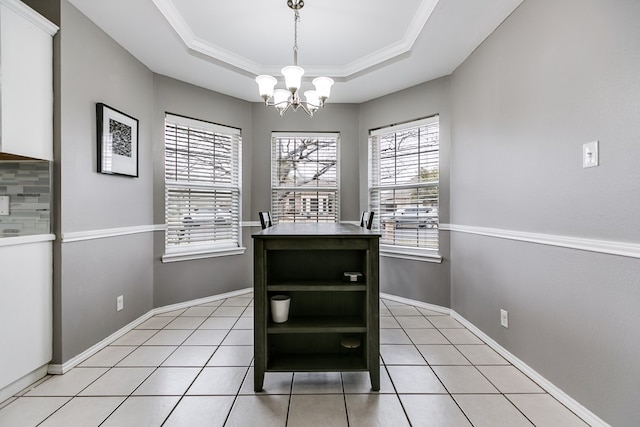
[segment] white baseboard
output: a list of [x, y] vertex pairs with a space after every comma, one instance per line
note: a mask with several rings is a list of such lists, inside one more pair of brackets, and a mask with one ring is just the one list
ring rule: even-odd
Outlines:
[[[10, 384], [0, 390], [0, 404], [6, 400], [28, 387], [42, 378], [47, 375], [47, 364], [46, 364], [26, 375]], [[1, 409], [2, 405], [0, 405]]]
[[381, 293], [382, 298], [411, 305], [450, 315], [462, 324], [513, 365], [519, 369], [552, 396], [573, 412], [592, 427], [612, 427], [602, 420], [574, 399], [572, 398], [525, 363], [508, 351], [495, 341], [458, 313], [448, 308], [409, 299], [392, 295]]
[[48, 374], [60, 375], [65, 373], [82, 362], [95, 354], [116, 340], [123, 336], [128, 332], [152, 317], [152, 310], [120, 329], [101, 341], [69, 360], [63, 364], [50, 364], [48, 370]]
[[214, 301], [240, 296], [249, 293], [253, 291], [253, 288], [245, 288], [240, 290], [239, 290], [217, 295], [194, 300], [189, 301], [161, 307], [154, 309], [152, 315], [162, 314], [168, 312], [181, 309], [190, 307], [194, 305], [199, 305]]
[[612, 427], [602, 420], [578, 402], [545, 378], [527, 364], [511, 353], [455, 311], [451, 309], [451, 316], [462, 324], [512, 364], [535, 382], [548, 393], [573, 412], [592, 427]]
[[62, 364], [49, 364], [47, 373], [52, 374], [59, 375], [67, 372], [104, 348], [155, 315], [164, 313], [210, 302], [242, 295], [251, 292], [254, 288], [243, 289], [213, 296], [165, 306], [153, 309], [120, 329], [75, 357]]
[[[521, 360], [512, 354], [458, 313], [448, 308], [385, 293], [381, 293], [380, 298], [411, 305], [444, 314], [450, 315], [462, 324], [512, 364], [528, 376], [542, 388], [591, 426], [596, 427], [612, 427], [538, 373]], [[63, 374], [92, 356], [105, 347], [153, 316], [164, 313], [210, 302], [242, 295], [252, 292], [253, 288], [246, 288], [241, 290], [157, 308], [150, 311], [77, 356], [61, 365], [49, 365], [48, 374]], [[0, 402], [44, 376], [44, 372], [30, 380], [21, 379], [24, 385], [15, 389], [3, 399], [3, 394], [7, 388], [0, 390]], [[16, 382], [9, 387], [13, 387]]]
[[384, 293], [380, 293], [380, 298], [391, 300], [393, 301], [411, 305], [422, 308], [437, 312], [444, 314], [449, 315], [452, 309], [432, 304], [414, 300], [409, 299], [389, 294]]

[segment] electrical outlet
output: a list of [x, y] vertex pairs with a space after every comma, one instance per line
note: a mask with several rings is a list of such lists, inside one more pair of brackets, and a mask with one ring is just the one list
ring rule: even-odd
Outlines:
[[117, 311], [121, 311], [123, 309], [124, 305], [124, 299], [123, 295], [121, 295], [117, 297]]
[[506, 310], [502, 309], [500, 311], [500, 322], [502, 327], [508, 328], [508, 313]]
[[598, 141], [594, 141], [587, 143], [583, 144], [583, 168], [595, 167], [599, 165], [599, 158]]
[[10, 213], [9, 208], [10, 210], [10, 196], [6, 195], [7, 196], [0, 196], [0, 216], [8, 216]]

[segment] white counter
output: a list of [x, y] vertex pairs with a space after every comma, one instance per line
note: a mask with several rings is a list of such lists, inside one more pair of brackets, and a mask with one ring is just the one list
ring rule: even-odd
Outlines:
[[46, 242], [55, 240], [55, 235], [51, 234], [39, 234], [35, 235], [12, 237], [4, 237], [0, 238], [0, 247], [27, 244], [31, 243]]

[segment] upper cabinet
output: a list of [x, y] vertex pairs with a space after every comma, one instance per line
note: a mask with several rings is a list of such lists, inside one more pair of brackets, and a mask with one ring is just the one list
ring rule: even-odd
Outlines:
[[0, 154], [0, 159], [14, 156], [48, 160], [53, 160], [53, 37], [59, 28], [18, 0], [0, 0]]

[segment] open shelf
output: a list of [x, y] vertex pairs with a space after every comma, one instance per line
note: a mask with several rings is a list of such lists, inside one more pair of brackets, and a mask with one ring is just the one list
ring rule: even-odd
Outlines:
[[366, 291], [368, 286], [364, 283], [353, 283], [333, 281], [323, 280], [304, 280], [306, 281], [288, 282], [276, 282], [267, 286], [267, 291], [276, 291], [280, 292], [293, 291], [306, 291], [310, 292], [329, 291], [334, 292], [357, 291]]
[[367, 250], [357, 250], [353, 249], [343, 250], [326, 249], [310, 250], [294, 249], [296, 250], [279, 250], [267, 251], [266, 259], [267, 263], [267, 277], [269, 285], [293, 283], [309, 284], [342, 285], [357, 284], [343, 281], [345, 272], [359, 272], [364, 275], [358, 283], [363, 283], [366, 276]]
[[346, 351], [340, 354], [331, 353], [321, 354], [281, 354], [272, 356], [267, 363], [267, 370], [271, 372], [286, 371], [324, 372], [343, 371], [360, 371], [367, 370], [366, 359], [359, 354], [350, 354]]
[[329, 316], [308, 316], [306, 317], [300, 317], [290, 318], [286, 323], [279, 323], [269, 322], [267, 329], [267, 334], [307, 333], [364, 333], [367, 329], [366, 321], [362, 317], [356, 316], [347, 316], [343, 317]]

